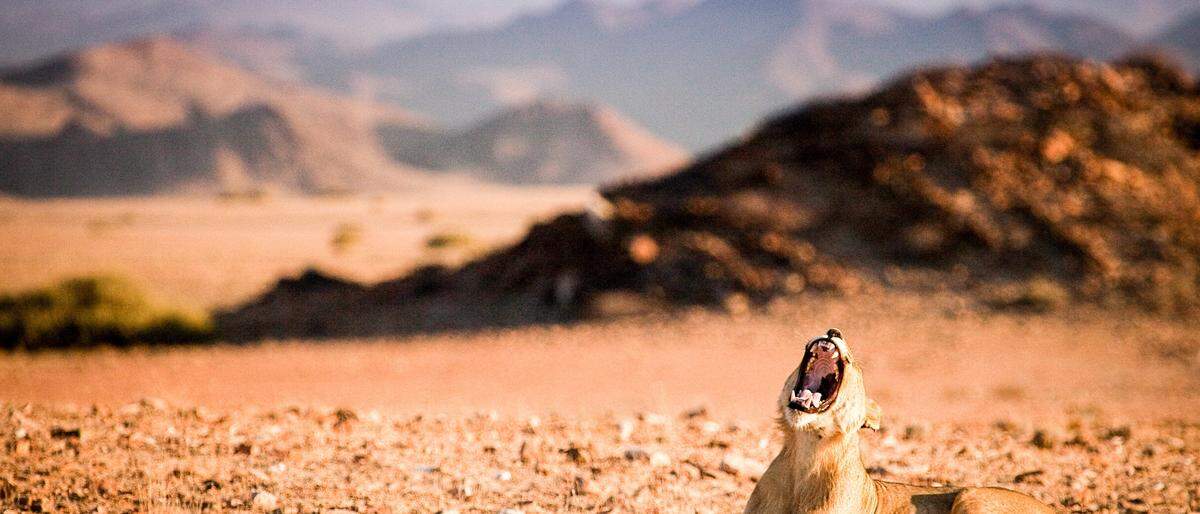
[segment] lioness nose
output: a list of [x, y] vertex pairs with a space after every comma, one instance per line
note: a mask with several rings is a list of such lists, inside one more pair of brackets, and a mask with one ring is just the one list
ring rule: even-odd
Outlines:
[[827, 330], [826, 336], [830, 338], [836, 338], [841, 339], [843, 338], [842, 334], [839, 329], [835, 328], [831, 328]]

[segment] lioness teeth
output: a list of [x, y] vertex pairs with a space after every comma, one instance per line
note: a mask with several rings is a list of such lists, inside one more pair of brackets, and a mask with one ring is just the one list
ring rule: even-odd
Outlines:
[[805, 408], [811, 409], [818, 407], [821, 403], [821, 393], [812, 391], [805, 389], [799, 393], [792, 391], [790, 401], [798, 404]]
[[821, 393], [817, 392], [811, 394], [808, 399], [808, 404], [805, 406], [808, 408], [814, 408], [818, 407], [821, 403]]

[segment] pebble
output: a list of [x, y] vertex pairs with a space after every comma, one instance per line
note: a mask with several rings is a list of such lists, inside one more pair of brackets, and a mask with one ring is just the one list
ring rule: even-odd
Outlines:
[[730, 452], [724, 455], [719, 467], [723, 471], [732, 475], [744, 476], [752, 478], [760, 478], [765, 471], [765, 465], [755, 460], [747, 458], [738, 453]]
[[630, 419], [623, 419], [618, 423], [619, 433], [619, 439], [622, 441], [628, 441], [631, 437], [635, 429], [635, 422]]
[[269, 512], [276, 510], [278, 507], [278, 500], [275, 495], [261, 491], [254, 494], [252, 501], [252, 506], [256, 511]]
[[670, 465], [672, 461], [670, 457], [666, 453], [659, 451], [657, 451], [650, 455], [650, 464], [655, 467], [665, 467]]
[[623, 454], [625, 459], [630, 461], [643, 460], [648, 460], [650, 457], [648, 453], [642, 448], [634, 446], [624, 448]]

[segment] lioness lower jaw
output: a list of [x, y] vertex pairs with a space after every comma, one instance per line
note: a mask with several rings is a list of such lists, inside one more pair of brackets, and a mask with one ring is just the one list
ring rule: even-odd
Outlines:
[[782, 449], [757, 484], [745, 509], [746, 514], [853, 513], [899, 514], [908, 513], [984, 514], [1004, 512], [1023, 513], [1047, 513], [1053, 510], [1029, 496], [1000, 488], [939, 488], [916, 486], [874, 480], [867, 474], [860, 452], [859, 428], [878, 428], [878, 407], [867, 398], [860, 369], [851, 356], [848, 347], [836, 329], [831, 329], [825, 336], [814, 339], [807, 345], [800, 365], [785, 384], [779, 398], [780, 426], [784, 436]]

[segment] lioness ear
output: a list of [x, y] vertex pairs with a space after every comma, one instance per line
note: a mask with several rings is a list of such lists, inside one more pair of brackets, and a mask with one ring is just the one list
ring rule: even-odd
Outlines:
[[865, 428], [873, 430], [879, 430], [881, 425], [882, 415], [882, 410], [874, 400], [868, 398], [866, 401], [866, 416], [862, 428]]

